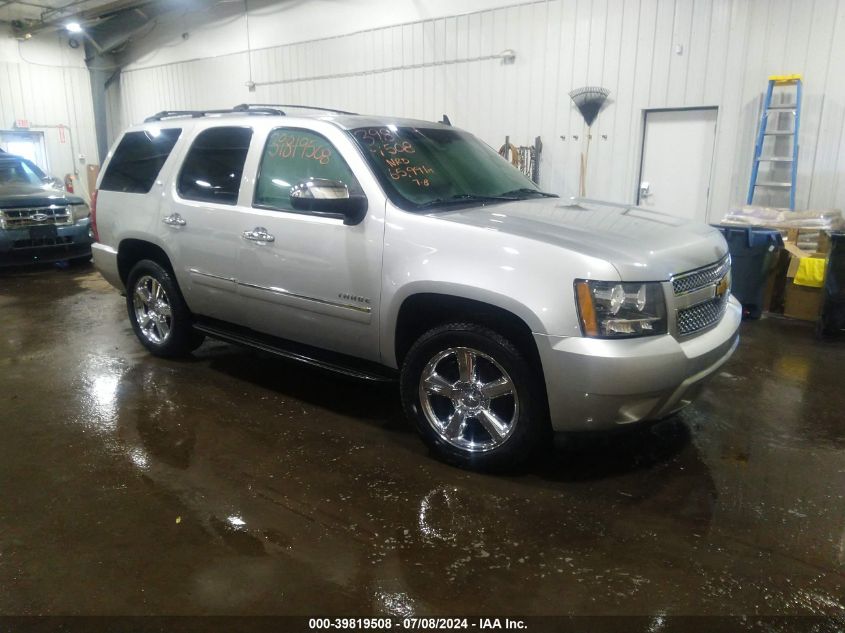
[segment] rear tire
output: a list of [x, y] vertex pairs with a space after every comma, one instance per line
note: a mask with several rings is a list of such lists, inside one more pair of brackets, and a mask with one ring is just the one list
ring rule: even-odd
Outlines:
[[127, 278], [126, 304], [131, 325], [139, 341], [154, 355], [164, 357], [175, 357], [187, 355], [203, 342], [204, 337], [193, 329], [193, 318], [171, 273], [157, 262], [150, 260], [140, 260], [131, 270]]
[[401, 368], [400, 385], [404, 409], [433, 453], [447, 463], [478, 470], [511, 470], [523, 464], [542, 440], [550, 437], [547, 409], [539, 380], [532, 366], [514, 344], [493, 330], [470, 323], [451, 323], [432, 329], [419, 338], [409, 351]]

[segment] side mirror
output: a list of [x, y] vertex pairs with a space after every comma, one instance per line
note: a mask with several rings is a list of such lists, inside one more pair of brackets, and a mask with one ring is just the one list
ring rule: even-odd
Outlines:
[[300, 211], [306, 211], [316, 215], [342, 218], [345, 225], [354, 225], [360, 223], [366, 215], [367, 207], [367, 198], [361, 193], [350, 193], [348, 186], [339, 181], [319, 178], [312, 178], [291, 187], [290, 198], [292, 209]]

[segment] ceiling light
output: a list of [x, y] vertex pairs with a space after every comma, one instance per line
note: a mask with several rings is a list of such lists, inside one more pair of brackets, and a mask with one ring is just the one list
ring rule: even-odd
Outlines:
[[81, 25], [77, 22], [71, 22], [67, 24], [66, 25], [66, 30], [72, 33], [78, 33], [82, 31], [82, 29]]

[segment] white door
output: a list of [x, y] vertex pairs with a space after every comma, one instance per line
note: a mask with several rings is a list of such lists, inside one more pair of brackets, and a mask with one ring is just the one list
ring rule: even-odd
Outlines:
[[21, 156], [28, 159], [40, 167], [45, 173], [49, 174], [49, 168], [47, 161], [44, 145], [44, 137], [42, 132], [0, 131], [0, 148], [11, 154]]
[[656, 111], [647, 111], [645, 119], [641, 175], [637, 198], [639, 205], [679, 217], [706, 222], [712, 163], [715, 140], [717, 112], [715, 108]]
[[[378, 318], [384, 226], [384, 200], [374, 182], [358, 180], [351, 165], [356, 165], [359, 175], [366, 176], [365, 167], [350, 140], [338, 130], [326, 129], [335, 139], [309, 129], [280, 127], [270, 131], [260, 156], [253, 155], [257, 162], [253, 208], [241, 215], [241, 243], [238, 266], [238, 290], [243, 312], [249, 314], [251, 328], [259, 332], [342, 353], [378, 361]], [[292, 210], [289, 193], [292, 186], [313, 178], [341, 181], [354, 191], [366, 194], [370, 203], [363, 222], [348, 227], [341, 218], [324, 217]], [[252, 162], [247, 169], [252, 174]]]
[[180, 287], [191, 310], [197, 314], [243, 325], [244, 312], [236, 290], [237, 258], [241, 243], [242, 209], [237, 205], [245, 160], [252, 135], [252, 128], [240, 126], [217, 126], [201, 131], [194, 139], [172, 184], [171, 200], [162, 206], [160, 230], [161, 241], [171, 255]]

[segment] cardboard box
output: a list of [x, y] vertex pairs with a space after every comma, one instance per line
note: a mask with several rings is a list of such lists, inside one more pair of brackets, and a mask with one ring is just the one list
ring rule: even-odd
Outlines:
[[91, 196], [96, 188], [96, 183], [100, 170], [100, 166], [96, 164], [88, 164], [86, 171], [88, 191]]
[[[781, 232], [784, 237], [784, 243], [793, 245], [802, 256], [811, 256], [824, 257], [830, 249], [830, 238], [827, 231], [818, 229], [799, 229], [791, 228]], [[798, 247], [799, 243], [807, 245], [803, 247]]]
[[790, 257], [785, 279], [783, 312], [785, 316], [797, 319], [816, 322], [820, 314], [824, 295], [823, 288], [813, 287], [795, 284], [794, 281], [801, 258], [824, 255], [821, 249], [829, 248], [829, 238], [823, 233], [819, 240], [819, 244], [815, 253], [805, 252], [796, 245], [798, 230], [790, 229], [785, 245], [785, 251]]
[[785, 289], [784, 308], [784, 315], [791, 318], [815, 322], [818, 318], [820, 314], [824, 295], [822, 288], [816, 288], [798, 285], [792, 283], [792, 278], [788, 278]]

